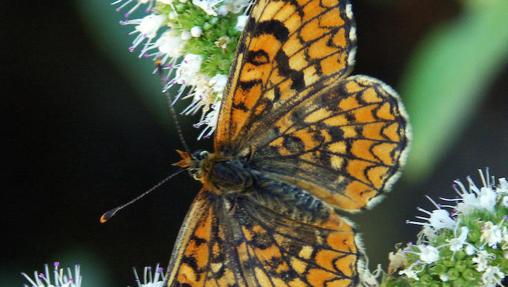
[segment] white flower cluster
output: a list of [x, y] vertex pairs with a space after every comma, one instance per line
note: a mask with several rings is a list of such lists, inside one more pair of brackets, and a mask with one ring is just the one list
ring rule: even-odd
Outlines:
[[[136, 36], [129, 50], [140, 49], [140, 57], [146, 57], [154, 59], [157, 64], [163, 66], [165, 85], [162, 91], [166, 92], [178, 84], [179, 88], [172, 104], [181, 99], [192, 99], [190, 105], [181, 114], [193, 115], [200, 111], [202, 112], [201, 118], [195, 126], [203, 128], [198, 138], [211, 136], [215, 130], [222, 97], [226, 86], [227, 78], [226, 73], [218, 73], [213, 76], [202, 72], [202, 65], [207, 56], [195, 54], [186, 51], [187, 44], [190, 40], [205, 37], [205, 30], [214, 28], [207, 27], [220, 21], [221, 17], [237, 16], [236, 31], [243, 31], [248, 19], [247, 12], [253, 0], [117, 0], [111, 4], [118, 6], [117, 10], [129, 9], [125, 15], [129, 16], [141, 7], [146, 7], [145, 11], [147, 15], [138, 19], [127, 19], [121, 23], [125, 25], [133, 25], [135, 30], [130, 33]], [[177, 8], [185, 5], [192, 5], [203, 10], [209, 19], [203, 26], [183, 27], [179, 22], [179, 17], [188, 11]], [[212, 42], [218, 47], [225, 49], [230, 40], [226, 34]]]
[[224, 16], [230, 13], [238, 14], [244, 12], [246, 7], [252, 4], [252, 1], [248, 0], [192, 0], [193, 4], [203, 9], [208, 15], [215, 16]]
[[140, 278], [136, 270], [135, 268], [134, 270], [134, 274], [136, 282], [138, 287], [163, 287], [166, 282], [166, 277], [163, 268], [158, 265], [157, 265], [153, 271], [151, 267], [145, 267], [143, 272], [142, 281]]
[[[25, 273], [21, 273], [29, 283], [31, 285], [24, 284], [24, 287], [82, 287], [82, 278], [80, 274], [80, 266], [76, 265], [72, 271], [69, 267], [66, 271], [60, 267], [60, 262], [55, 262], [53, 265], [54, 269], [51, 271], [47, 264], [45, 266], [45, 272], [41, 273], [35, 270], [33, 278]], [[155, 268], [147, 267], [143, 268], [143, 273], [141, 278], [134, 267], [134, 274], [137, 287], [163, 287], [166, 282], [166, 275], [162, 267], [157, 264]]]
[[41, 273], [37, 271], [34, 271], [33, 279], [27, 273], [21, 273], [26, 279], [30, 285], [24, 284], [25, 287], [80, 287], [82, 282], [82, 278], [80, 274], [80, 266], [76, 265], [72, 271], [69, 267], [66, 271], [60, 267], [60, 263], [56, 261], [53, 265], [53, 269], [51, 272], [47, 264], [45, 266], [45, 272]]
[[[408, 223], [424, 226], [416, 244], [410, 245], [395, 253], [390, 253], [390, 270], [400, 270], [398, 274], [414, 280], [419, 280], [428, 266], [439, 264], [439, 260], [459, 260], [453, 257], [459, 252], [463, 253], [464, 261], [472, 264], [475, 274], [480, 274], [482, 286], [497, 287], [506, 275], [506, 270], [502, 271], [499, 266], [493, 263], [495, 259], [508, 260], [508, 229], [507, 214], [503, 214], [508, 206], [508, 181], [504, 178], [499, 179], [496, 185], [495, 178], [489, 176], [488, 170], [485, 174], [480, 171], [483, 186], [479, 187], [468, 177], [468, 188], [459, 181], [455, 181], [455, 190], [460, 197], [453, 199], [440, 198], [449, 204], [438, 204], [430, 198], [429, 199], [437, 209], [429, 211], [417, 208], [427, 216], [416, 216], [421, 221], [408, 221]], [[438, 275], [441, 282], [450, 281], [449, 273], [444, 272]], [[479, 238], [471, 235], [474, 231], [479, 233]], [[457, 205], [449, 205], [450, 201]]]

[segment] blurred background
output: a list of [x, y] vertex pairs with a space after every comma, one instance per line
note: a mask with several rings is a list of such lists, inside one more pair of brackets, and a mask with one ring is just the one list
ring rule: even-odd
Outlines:
[[[178, 230], [189, 205], [200, 185], [185, 175], [179, 176], [105, 225], [99, 225], [98, 217], [105, 211], [131, 199], [173, 171], [171, 164], [178, 159], [174, 150], [181, 147], [170, 119], [150, 60], [140, 59], [127, 49], [133, 39], [128, 34], [132, 28], [119, 25], [121, 17], [107, 0], [76, 0], [72, 1], [5, 1], [1, 5], [2, 48], [0, 71], [5, 116], [4, 161], [7, 176], [1, 192], [2, 230], [4, 240], [0, 265], [0, 286], [20, 286], [24, 282], [19, 273], [43, 269], [43, 263], [60, 261], [65, 265], [81, 264], [85, 286], [125, 286], [134, 284], [131, 268], [167, 263]], [[417, 206], [432, 210], [432, 205], [424, 196], [453, 197], [451, 181], [470, 175], [477, 179], [477, 168], [488, 168], [498, 177], [508, 177], [508, 1], [502, 0], [440, 1], [392, 0], [388, 1], [356, 0], [353, 5], [358, 27], [359, 48], [355, 73], [374, 76], [395, 87], [402, 96], [410, 115], [414, 130], [413, 148], [404, 174], [389, 196], [373, 210], [352, 217], [362, 231], [371, 266], [386, 264], [388, 253], [397, 242], [414, 240], [418, 227], [405, 224], [405, 220], [415, 218]], [[185, 133], [193, 148], [210, 148], [211, 140], [195, 141], [198, 131], [191, 126], [197, 119], [181, 117]]]

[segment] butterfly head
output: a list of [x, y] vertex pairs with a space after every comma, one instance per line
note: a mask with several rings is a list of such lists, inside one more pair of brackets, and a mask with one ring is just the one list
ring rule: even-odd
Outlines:
[[184, 151], [176, 150], [182, 159], [173, 165], [175, 165], [184, 169], [187, 169], [191, 176], [195, 179], [201, 181], [203, 176], [204, 167], [209, 160], [210, 154], [208, 151], [202, 150], [198, 150], [192, 153], [189, 153]]
[[220, 194], [241, 192], [247, 190], [253, 183], [254, 179], [244, 157], [235, 157], [212, 153], [202, 150], [198, 150], [192, 153], [177, 151], [182, 159], [174, 165], [187, 170], [194, 179], [200, 181], [207, 190]]

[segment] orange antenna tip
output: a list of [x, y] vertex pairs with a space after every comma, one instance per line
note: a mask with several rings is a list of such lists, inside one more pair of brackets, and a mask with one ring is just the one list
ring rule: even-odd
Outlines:
[[100, 218], [100, 223], [104, 224], [105, 223], [111, 219], [116, 213], [116, 212], [120, 209], [116, 208], [111, 210], [103, 214]]
[[100, 223], [104, 223], [108, 221], [119, 211], [132, 204], [147, 195], [161, 186], [175, 176], [179, 174], [185, 170], [181, 169], [180, 169], [162, 180], [151, 188], [146, 191], [142, 194], [138, 196], [130, 201], [116, 208], [110, 210], [104, 213], [99, 219]]

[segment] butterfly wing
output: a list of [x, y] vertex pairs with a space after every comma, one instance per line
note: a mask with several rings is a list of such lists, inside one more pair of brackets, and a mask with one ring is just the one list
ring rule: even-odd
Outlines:
[[274, 186], [256, 187], [245, 195], [218, 196], [202, 191], [194, 203], [181, 231], [169, 268], [168, 286], [246, 286], [251, 287], [280, 286], [353, 286], [358, 285], [361, 253], [352, 226], [338, 215], [327, 203], [346, 210], [355, 210], [365, 206], [393, 179], [407, 148], [407, 123], [395, 92], [376, 80], [361, 76], [346, 78], [353, 64], [356, 38], [350, 2], [346, 0], [257, 0], [240, 44], [220, 113], [215, 138], [215, 150], [220, 154], [237, 155], [246, 149], [251, 152], [250, 167]]
[[223, 151], [242, 147], [259, 131], [270, 126], [273, 119], [288, 111], [295, 103], [308, 96], [310, 92], [318, 86], [325, 86], [345, 76], [353, 66], [356, 36], [350, 0], [304, 0], [292, 1], [270, 0], [258, 0], [252, 11], [247, 25], [239, 46], [237, 56], [230, 75], [229, 84], [222, 103], [215, 138], [215, 151]]
[[[170, 263], [167, 286], [174, 287], [179, 286], [206, 287], [211, 286], [284, 287], [356, 286], [359, 280], [358, 269], [360, 262], [360, 254], [353, 228], [347, 222], [336, 215], [333, 210], [318, 206], [319, 212], [314, 214], [313, 204], [308, 205], [309, 195], [303, 191], [285, 184], [272, 182], [271, 186], [264, 184], [263, 189], [249, 195], [230, 198], [221, 197], [202, 191], [196, 199], [182, 228]], [[292, 198], [298, 202], [279, 201], [286, 195], [287, 188], [293, 189], [292, 195], [301, 194]], [[282, 213], [282, 210], [295, 212]], [[299, 217], [300, 213], [308, 216]]]
[[246, 198], [239, 198], [234, 211], [235, 224], [233, 228], [237, 230], [234, 240], [237, 246], [236, 251], [239, 256], [244, 274], [248, 274], [251, 279], [248, 286], [270, 287], [275, 286], [356, 286], [359, 280], [358, 271], [359, 253], [354, 231], [348, 223], [334, 214], [330, 214], [327, 220], [319, 220], [303, 223], [274, 211], [259, 203]]
[[226, 286], [248, 286], [245, 281], [241, 276], [238, 267], [239, 265], [237, 257], [233, 251], [234, 246], [231, 246], [225, 238], [224, 222], [220, 222], [220, 216], [218, 215], [220, 202], [216, 196], [204, 190], [197, 195], [187, 215], [181, 228], [168, 266], [167, 283], [168, 287], [177, 287], [184, 286], [191, 287], [215, 286], [219, 287]]
[[310, 96], [274, 122], [272, 127], [252, 139], [251, 144], [255, 150], [252, 160], [254, 167], [273, 178], [294, 184], [313, 193], [317, 197], [330, 204], [343, 210], [354, 211], [374, 203], [373, 199], [393, 182], [407, 153], [409, 129], [404, 110], [395, 91], [379, 81], [365, 76], [353, 76], [321, 90], [315, 90]]

